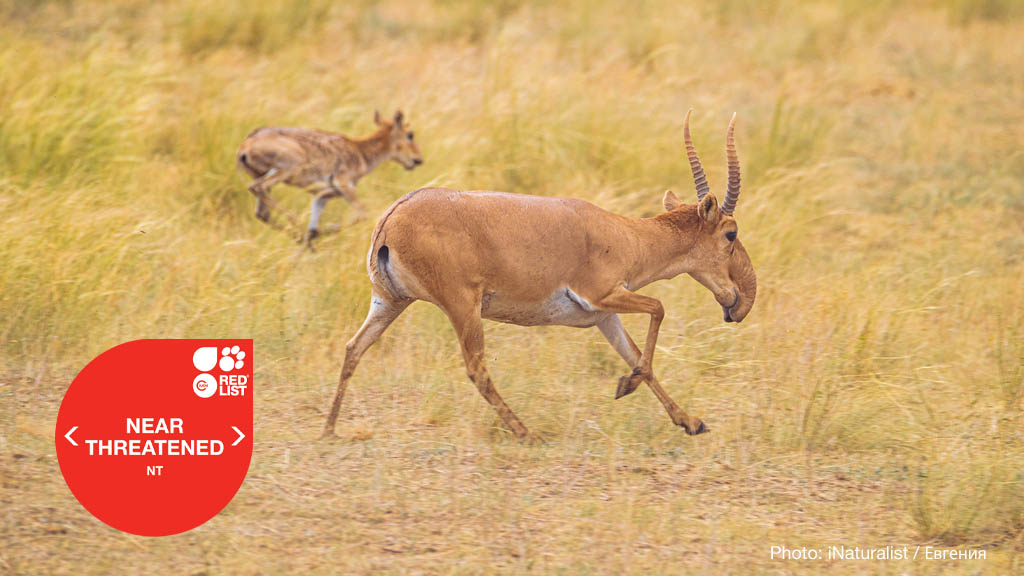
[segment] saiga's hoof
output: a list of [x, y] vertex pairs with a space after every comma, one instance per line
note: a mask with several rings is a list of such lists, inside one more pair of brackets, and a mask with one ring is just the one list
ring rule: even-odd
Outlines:
[[697, 420], [697, 425], [695, 428], [682, 425], [687, 434], [692, 436], [710, 432], [710, 428], [705, 425], [702, 420]]
[[299, 241], [299, 242], [305, 246], [305, 248], [315, 253], [315, 247], [313, 243], [314, 239], [320, 236], [319, 230], [315, 229], [308, 229], [304, 235]]
[[628, 375], [620, 378], [618, 384], [615, 396], [615, 400], [621, 398], [634, 392], [639, 386], [643, 380], [639, 375]]

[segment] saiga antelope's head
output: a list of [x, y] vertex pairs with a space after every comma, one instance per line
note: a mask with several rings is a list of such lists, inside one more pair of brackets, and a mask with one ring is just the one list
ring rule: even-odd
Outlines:
[[[737, 223], [733, 215], [740, 190], [740, 168], [734, 140], [735, 113], [728, 127], [726, 141], [728, 180], [724, 201], [721, 205], [710, 191], [706, 177], [690, 137], [689, 125], [690, 111], [688, 111], [684, 126], [684, 137], [688, 158], [695, 181], [698, 203], [696, 208], [698, 225], [693, 246], [689, 252], [690, 262], [688, 273], [712, 292], [723, 310], [725, 322], [741, 322], [752, 308], [756, 294], [756, 276], [748, 255], [740, 239]], [[682, 206], [682, 202], [670, 191], [665, 193], [664, 204], [666, 209], [670, 211]]]
[[389, 135], [389, 150], [390, 158], [400, 164], [407, 170], [412, 170], [423, 163], [422, 157], [414, 138], [414, 133], [405, 125], [402, 111], [396, 111], [392, 122], [383, 121], [379, 111], [375, 111], [375, 123], [383, 130], [387, 130]]

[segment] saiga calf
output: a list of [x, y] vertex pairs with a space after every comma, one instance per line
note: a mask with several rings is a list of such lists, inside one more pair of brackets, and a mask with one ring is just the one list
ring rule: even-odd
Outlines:
[[270, 208], [277, 205], [270, 197], [270, 188], [281, 182], [306, 189], [314, 195], [309, 222], [304, 237], [307, 247], [320, 234], [319, 223], [320, 216], [328, 200], [340, 196], [345, 197], [357, 211], [356, 219], [365, 215], [365, 209], [355, 196], [355, 186], [360, 179], [386, 160], [394, 160], [409, 171], [422, 164], [423, 160], [411, 130], [405, 125], [402, 111], [397, 111], [392, 121], [383, 121], [378, 111], [374, 119], [379, 129], [364, 139], [353, 139], [328, 131], [283, 127], [258, 128], [243, 141], [237, 153], [237, 163], [255, 178], [249, 189], [259, 200], [256, 216], [267, 223], [270, 218]]

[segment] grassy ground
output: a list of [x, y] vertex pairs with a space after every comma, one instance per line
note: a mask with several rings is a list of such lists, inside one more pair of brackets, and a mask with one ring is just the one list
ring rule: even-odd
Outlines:
[[[325, 2], [0, 2], [0, 573], [42, 573], [525, 572], [548, 573], [1011, 573], [1024, 569], [1024, 88], [1024, 15], [1018, 3], [998, 0], [927, 2], [608, 2]], [[735, 110], [745, 187], [736, 216], [759, 277], [758, 303], [742, 326], [724, 325], [711, 294], [686, 277], [645, 289], [667, 305], [655, 370], [672, 396], [714, 430], [692, 439], [673, 426], [648, 390], [614, 402], [615, 383], [627, 369], [595, 330], [487, 325], [489, 363], [500, 392], [545, 444], [525, 447], [512, 440], [466, 378], [445, 317], [427, 304], [414, 305], [364, 358], [343, 407], [339, 443], [316, 443], [345, 346], [369, 307], [364, 256], [373, 220], [349, 226], [311, 255], [253, 218], [254, 202], [234, 168], [233, 154], [242, 137], [261, 124], [291, 124], [359, 134], [370, 131], [374, 107], [410, 116], [427, 163], [415, 173], [386, 165], [360, 183], [359, 193], [374, 214], [411, 189], [430, 184], [585, 198], [624, 215], [654, 215], [665, 187], [693, 195], [681, 143], [682, 114], [694, 107], [694, 136], [716, 192], [724, 190], [724, 127]], [[256, 345], [256, 444], [250, 473], [238, 496], [218, 517], [190, 533], [158, 540], [127, 536], [98, 523], [73, 499], [58, 471], [52, 437], [57, 408], [71, 377], [93, 356], [122, 341], [146, 337], [253, 337]], [[950, 562], [785, 562], [769, 559], [769, 545], [983, 547], [987, 560]], [[308, 196], [281, 188], [278, 196], [295, 211], [305, 210]], [[340, 199], [327, 207], [326, 222], [345, 220], [349, 209]], [[629, 317], [626, 328], [641, 337], [646, 320]]]

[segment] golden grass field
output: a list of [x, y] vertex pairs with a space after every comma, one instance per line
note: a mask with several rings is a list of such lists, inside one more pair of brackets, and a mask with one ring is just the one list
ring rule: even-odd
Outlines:
[[[1014, 0], [796, 2], [792, 0], [465, 3], [453, 1], [95, 2], [0, 0], [0, 573], [394, 573], [1011, 574], [1024, 572], [1024, 9]], [[745, 185], [736, 215], [759, 280], [757, 304], [743, 325], [724, 324], [712, 295], [687, 276], [644, 289], [666, 305], [655, 368], [668, 392], [713, 432], [690, 438], [672, 423], [647, 388], [615, 402], [616, 381], [629, 370], [595, 330], [486, 325], [488, 363], [499, 391], [544, 444], [516, 443], [466, 377], [452, 329], [440, 311], [423, 302], [410, 308], [363, 359], [344, 403], [336, 442], [317, 442], [345, 348], [369, 308], [365, 256], [375, 217], [402, 194], [425, 184], [578, 197], [625, 215], [654, 215], [666, 187], [692, 200], [693, 187], [682, 145], [682, 116], [692, 106], [694, 137], [716, 194], [724, 194], [724, 129], [734, 110]], [[73, 376], [93, 357], [124, 340], [160, 337], [252, 337], [255, 341], [255, 449], [248, 478], [231, 504], [212, 521], [186, 534], [151, 540], [105, 527], [78, 504], [60, 476], [52, 440], [58, 405]], [[373, 215], [303, 253], [291, 237], [254, 219], [255, 202], [233, 162], [242, 137], [261, 125], [296, 125], [366, 135], [376, 109], [407, 112], [427, 163], [413, 173], [389, 163], [363, 179], [357, 191]], [[782, 561], [769, 558], [771, 545], [972, 547], [987, 550], [984, 561]], [[308, 211], [308, 195], [279, 186], [274, 195], [295, 212]], [[325, 210], [325, 223], [346, 221], [350, 207], [338, 199]], [[626, 328], [642, 339], [648, 319], [632, 316]]]

